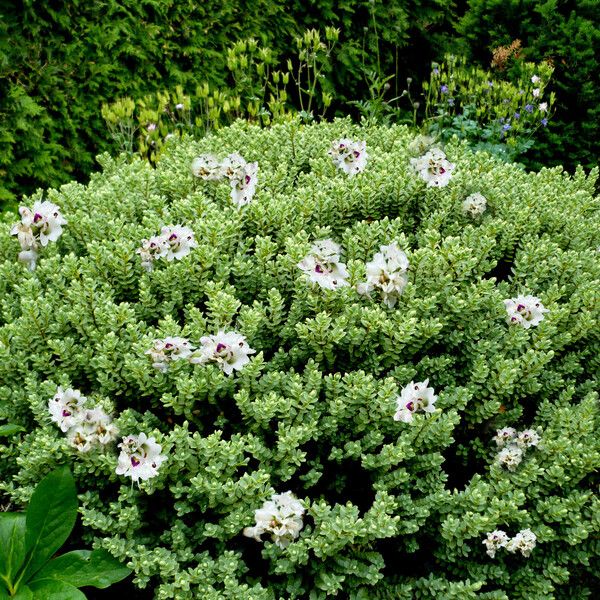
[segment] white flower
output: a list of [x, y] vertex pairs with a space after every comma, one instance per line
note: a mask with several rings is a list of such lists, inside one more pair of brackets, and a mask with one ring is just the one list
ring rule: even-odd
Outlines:
[[286, 548], [292, 541], [298, 537], [303, 527], [303, 516], [305, 509], [302, 503], [289, 490], [287, 492], [280, 494], [274, 494], [270, 500], [264, 502], [262, 508], [256, 510], [254, 514], [256, 525], [244, 528], [243, 533], [246, 537], [251, 537], [258, 541], [262, 541], [261, 536], [265, 533], [270, 534], [272, 540], [279, 548]]
[[38, 241], [31, 225], [22, 222], [14, 225], [11, 229], [10, 234], [17, 235], [17, 239], [20, 245], [23, 250], [28, 250], [32, 248], [36, 248], [38, 244]]
[[408, 281], [408, 273], [409, 263], [406, 254], [398, 248], [397, 242], [387, 245], [382, 245], [379, 252], [375, 254], [373, 260], [366, 264], [367, 282], [357, 285], [357, 291], [361, 294], [368, 294], [375, 289], [379, 289], [384, 304], [391, 308], [396, 304], [398, 298], [404, 289]]
[[536, 88], [532, 90], [533, 97], [538, 98], [540, 95], [540, 88]]
[[142, 245], [136, 252], [140, 254], [142, 267], [148, 271], [152, 271], [154, 261], [167, 255], [168, 247], [165, 237], [160, 235], [145, 239], [142, 240]]
[[60, 427], [61, 431], [66, 432], [77, 423], [81, 415], [84, 410], [84, 406], [87, 399], [80, 391], [70, 388], [64, 390], [59, 386], [54, 397], [49, 401], [48, 406], [52, 421], [56, 423]]
[[535, 75], [534, 74], [531, 78], [531, 82], [534, 84], [537, 84], [540, 80], [539, 76]]
[[409, 153], [413, 155], [421, 156], [427, 152], [435, 143], [435, 138], [429, 136], [423, 135], [419, 135], [412, 140], [408, 147]]
[[508, 535], [504, 531], [500, 530], [496, 530], [487, 534], [487, 538], [482, 542], [486, 547], [486, 553], [493, 559], [497, 551], [501, 548], [506, 547], [509, 540]]
[[544, 318], [544, 313], [549, 312], [537, 297], [530, 295], [525, 296], [520, 295], [515, 298], [503, 300], [507, 313], [507, 323], [512, 324], [518, 324], [527, 329], [533, 326], [537, 326]]
[[158, 474], [158, 470], [167, 457], [161, 454], [162, 447], [156, 442], [154, 437], [148, 438], [144, 432], [137, 435], [125, 436], [119, 446], [121, 452], [118, 458], [118, 465], [116, 469], [116, 474], [123, 475], [131, 477], [133, 481], [146, 480], [155, 476]]
[[162, 227], [160, 237], [163, 238], [164, 257], [167, 261], [180, 260], [184, 257], [190, 254], [192, 248], [198, 247], [193, 232], [190, 228], [180, 225]]
[[514, 553], [518, 551], [525, 557], [529, 556], [536, 545], [537, 537], [529, 528], [522, 530], [511, 539], [506, 545], [506, 549], [510, 552]]
[[112, 418], [100, 407], [96, 407], [82, 412], [74, 426], [69, 429], [67, 436], [71, 445], [82, 452], [86, 452], [98, 445], [106, 445], [113, 441], [117, 437], [118, 431], [117, 427], [112, 423]]
[[34, 248], [29, 250], [23, 250], [19, 253], [18, 258], [19, 261], [24, 263], [30, 271], [34, 271], [36, 267], [39, 256], [38, 252]]
[[184, 108], [184, 104], [183, 103], [179, 103], [175, 105], [175, 108], [178, 110], [182, 110]]
[[438, 148], [433, 148], [420, 158], [414, 158], [410, 160], [411, 165], [420, 175], [423, 180], [426, 181], [428, 186], [443, 187], [447, 185], [450, 181], [455, 165], [447, 160], [444, 152]]
[[497, 430], [494, 440], [499, 448], [503, 447], [510, 443], [514, 442], [517, 435], [516, 429], [510, 427], [507, 427]]
[[435, 403], [438, 397], [434, 392], [434, 389], [428, 386], [429, 379], [415, 383], [412, 381], [402, 389], [401, 394], [396, 398], [397, 406], [397, 410], [394, 416], [394, 420], [409, 423], [413, 421], [413, 415], [420, 410], [424, 412], [431, 413], [435, 412]]
[[366, 149], [366, 141], [354, 141], [344, 138], [333, 142], [331, 148], [328, 152], [336, 166], [351, 177], [365, 169], [368, 156]]
[[49, 241], [53, 242], [58, 240], [62, 233], [62, 226], [68, 222], [62, 217], [58, 206], [48, 201], [38, 202], [34, 203], [33, 208], [20, 207], [19, 211], [21, 215], [23, 225], [31, 227], [33, 233], [41, 246], [46, 247]]
[[497, 463], [511, 471], [515, 471], [518, 465], [522, 462], [523, 456], [523, 450], [515, 444], [510, 444], [502, 449], [496, 457]]
[[250, 361], [249, 355], [256, 352], [249, 347], [244, 336], [235, 332], [228, 332], [220, 331], [215, 335], [205, 336], [200, 339], [202, 345], [194, 355], [190, 358], [190, 362], [194, 364], [206, 364], [212, 362], [216, 363], [222, 370], [225, 374], [230, 375], [236, 370], [240, 370]]
[[223, 176], [229, 179], [240, 179], [240, 174], [244, 169], [246, 167], [247, 163], [243, 157], [236, 153], [232, 153], [225, 158], [221, 164], [221, 170]]
[[187, 359], [192, 355], [193, 347], [187, 339], [182, 337], [167, 337], [163, 339], [154, 339], [152, 348], [146, 351], [153, 361], [152, 366], [159, 371], [164, 372], [168, 371], [168, 363], [174, 361]]
[[202, 155], [193, 159], [191, 166], [191, 171], [194, 176], [207, 180], [220, 180], [224, 175], [223, 170], [220, 164], [214, 156], [210, 155]]
[[258, 167], [258, 162], [246, 163], [242, 168], [238, 170], [236, 176], [230, 177], [231, 193], [231, 198], [233, 202], [238, 208], [251, 202], [256, 190]]
[[539, 104], [539, 111], [542, 112], [547, 112], [548, 105], [547, 102], [544, 102]]
[[537, 432], [531, 429], [527, 429], [518, 433], [516, 440], [516, 444], [522, 448], [527, 448], [538, 445], [540, 441], [540, 437]]
[[477, 192], [470, 195], [463, 201], [462, 206], [463, 213], [464, 213], [473, 217], [479, 216], [485, 212], [487, 205], [487, 200], [482, 194]]
[[345, 264], [340, 261], [340, 246], [330, 239], [325, 239], [314, 242], [308, 255], [301, 261], [297, 265], [306, 275], [311, 282], [316, 283], [322, 288], [334, 290], [348, 285], [347, 279], [348, 275]]

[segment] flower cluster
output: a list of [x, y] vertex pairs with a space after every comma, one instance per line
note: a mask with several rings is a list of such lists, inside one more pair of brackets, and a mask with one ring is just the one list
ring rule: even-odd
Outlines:
[[145, 481], [157, 475], [159, 467], [164, 463], [167, 457], [161, 453], [162, 449], [153, 436], [148, 438], [144, 432], [139, 434], [123, 437], [122, 442], [118, 445], [121, 450], [118, 460], [118, 465], [116, 469], [116, 474], [131, 477], [136, 482], [140, 480]]
[[402, 389], [401, 394], [396, 398], [397, 410], [394, 416], [394, 420], [409, 423], [413, 422], [413, 415], [418, 411], [429, 413], [435, 412], [435, 403], [438, 397], [434, 392], [433, 387], [428, 387], [429, 379], [416, 383], [412, 381]]
[[351, 177], [361, 172], [365, 169], [368, 156], [366, 149], [366, 141], [354, 141], [344, 138], [333, 142], [329, 153], [335, 166]]
[[57, 241], [62, 233], [62, 226], [68, 222], [62, 217], [58, 206], [48, 201], [38, 202], [34, 202], [33, 209], [23, 206], [19, 207], [21, 222], [14, 225], [10, 231], [11, 235], [16, 235], [21, 248], [18, 259], [27, 265], [28, 269], [32, 271], [36, 268], [40, 247], [46, 247], [48, 243]]
[[256, 353], [254, 349], [250, 348], [244, 336], [235, 332], [228, 332], [220, 331], [215, 335], [204, 336], [200, 340], [202, 345], [200, 349], [191, 356], [190, 361], [193, 364], [199, 364], [216, 363], [223, 372], [227, 375], [231, 375], [234, 370], [241, 370], [250, 360], [248, 355]]
[[193, 364], [199, 364], [216, 363], [225, 374], [230, 375], [236, 370], [241, 370], [249, 361], [249, 355], [255, 353], [254, 349], [250, 348], [244, 336], [235, 332], [220, 331], [215, 335], [204, 336], [200, 339], [201, 347], [197, 349], [193, 346], [188, 339], [180, 337], [170, 337], [154, 340], [152, 348], [145, 352], [151, 357], [153, 367], [162, 372], [166, 372], [171, 361], [186, 360]]
[[479, 216], [485, 212], [487, 205], [487, 200], [482, 194], [477, 192], [470, 195], [463, 201], [462, 206], [463, 213], [472, 217], [476, 217]]
[[70, 444], [81, 452], [86, 452], [97, 446], [105, 446], [114, 440], [118, 432], [117, 428], [112, 422], [112, 418], [99, 406], [89, 409], [85, 407], [87, 399], [80, 391], [69, 388], [65, 390], [59, 387], [54, 397], [49, 400], [48, 407], [51, 418], [67, 436]]
[[521, 462], [525, 452], [528, 448], [539, 445], [540, 437], [534, 430], [529, 429], [518, 432], [513, 427], [509, 427], [498, 430], [494, 439], [497, 445], [497, 447], [501, 449], [496, 458], [497, 463], [513, 472]]
[[504, 300], [504, 304], [507, 312], [507, 323], [512, 325], [517, 324], [527, 329], [533, 326], [537, 326], [544, 318], [544, 313], [549, 312], [537, 297], [530, 295], [524, 296], [520, 295], [514, 298]]
[[497, 551], [501, 548], [505, 548], [508, 552], [513, 553], [519, 552], [525, 557], [529, 556], [536, 545], [537, 537], [529, 528], [520, 531], [511, 539], [505, 531], [497, 530], [487, 534], [487, 538], [482, 542], [486, 547], [486, 553], [493, 559]]
[[359, 294], [369, 294], [374, 290], [378, 290], [384, 303], [390, 308], [394, 307], [408, 281], [409, 262], [405, 253], [394, 243], [387, 245], [382, 245], [379, 252], [375, 254], [372, 261], [366, 264], [367, 282], [356, 285]]
[[289, 543], [298, 537], [303, 527], [303, 516], [305, 509], [302, 503], [289, 491], [281, 494], [274, 494], [270, 500], [264, 502], [262, 508], [256, 510], [254, 514], [256, 524], [252, 527], [246, 527], [242, 533], [246, 536], [261, 541], [261, 535], [267, 533], [271, 535], [271, 539], [278, 547], [283, 548], [287, 547]]
[[308, 255], [301, 261], [297, 265], [306, 275], [310, 282], [316, 283], [322, 288], [334, 290], [348, 285], [347, 279], [348, 275], [345, 264], [341, 262], [340, 254], [341, 250], [340, 245], [329, 239], [314, 242]]
[[168, 261], [179, 260], [190, 254], [192, 248], [194, 248], [198, 245], [195, 239], [194, 233], [190, 228], [180, 225], [173, 226], [162, 226], [160, 235], [142, 240], [142, 245], [137, 251], [141, 258], [142, 266], [148, 271], [152, 271], [154, 261], [160, 258], [163, 258]]
[[258, 179], [258, 162], [247, 163], [244, 158], [236, 153], [228, 155], [222, 162], [212, 155], [203, 155], [194, 159], [191, 166], [191, 170], [193, 175], [207, 181], [219, 181], [223, 179], [228, 179], [231, 187], [231, 199], [238, 208], [251, 202], [256, 190]]
[[424, 155], [418, 158], [410, 159], [410, 163], [415, 170], [427, 184], [430, 187], [445, 187], [450, 181], [455, 165], [447, 160], [445, 153], [440, 148], [433, 148]]
[[152, 366], [159, 371], [164, 372], [168, 371], [168, 364], [173, 361], [184, 360], [189, 358], [193, 349], [190, 343], [186, 338], [178, 337], [165, 337], [167, 338], [154, 340], [152, 348], [146, 351], [153, 361]]

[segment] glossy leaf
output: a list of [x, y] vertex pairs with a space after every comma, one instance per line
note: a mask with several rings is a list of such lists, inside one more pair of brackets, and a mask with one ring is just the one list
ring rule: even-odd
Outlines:
[[37, 486], [31, 498], [26, 515], [26, 549], [29, 555], [23, 581], [27, 581], [66, 541], [74, 526], [77, 514], [77, 497], [75, 483], [68, 467], [62, 467], [47, 475]]
[[14, 583], [16, 573], [22, 565], [25, 558], [25, 515], [20, 513], [0, 513], [0, 577], [5, 581]]
[[30, 584], [31, 591], [33, 592], [32, 599], [35, 600], [86, 600], [86, 596], [79, 590], [75, 587], [67, 583], [52, 579], [42, 579]]
[[50, 561], [36, 574], [35, 579], [56, 579], [78, 587], [90, 586], [100, 588], [105, 588], [125, 578], [130, 574], [131, 570], [124, 566], [103, 549], [91, 551], [83, 550], [69, 552]]

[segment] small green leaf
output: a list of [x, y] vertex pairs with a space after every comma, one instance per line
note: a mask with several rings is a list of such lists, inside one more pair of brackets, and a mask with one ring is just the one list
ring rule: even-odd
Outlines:
[[30, 585], [31, 590], [33, 593], [32, 600], [86, 600], [86, 596], [78, 589], [67, 583], [51, 579], [40, 579]]
[[0, 513], [0, 576], [6, 583], [14, 584], [15, 577], [25, 558], [25, 515], [20, 513]]
[[68, 467], [62, 467], [52, 472], [43, 479], [35, 489], [26, 512], [26, 548], [28, 555], [28, 559], [22, 581], [28, 581], [65, 542], [73, 529], [76, 520], [78, 503], [74, 480]]
[[20, 432], [25, 431], [23, 427], [14, 424], [8, 423], [9, 424], [0, 425], [0, 437], [8, 437]]
[[127, 577], [132, 572], [110, 555], [107, 551], [100, 549], [92, 552], [85, 550], [72, 551], [56, 558], [47, 563], [35, 576], [35, 580], [42, 579], [56, 579], [78, 587], [90, 586], [100, 588], [105, 588]]

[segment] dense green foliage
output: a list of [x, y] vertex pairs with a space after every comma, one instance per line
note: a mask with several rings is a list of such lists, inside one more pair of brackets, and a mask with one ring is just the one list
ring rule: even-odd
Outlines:
[[312, 3], [271, 0], [222, 2], [211, 0], [205, 2], [164, 0], [88, 2], [77, 0], [65, 4], [54, 0], [31, 0], [2, 4], [0, 20], [0, 201], [34, 191], [37, 186], [54, 186], [92, 171], [95, 154], [110, 148], [111, 139], [101, 116], [101, 104], [127, 95], [139, 100], [145, 93], [173, 89], [180, 83], [190, 94], [202, 80], [216, 87], [232, 83], [226, 68], [227, 48], [238, 40], [253, 36], [284, 61], [293, 54], [294, 38], [309, 27], [338, 26], [343, 31], [335, 68], [323, 74], [325, 87], [339, 97], [339, 103], [356, 98], [364, 84], [364, 72], [377, 70], [379, 60], [382, 72], [405, 74], [405, 68], [414, 69], [408, 59], [417, 48], [423, 63], [416, 68], [424, 68], [441, 47], [439, 35], [449, 20], [448, 3], [438, 0], [414, 3], [401, 0], [383, 3], [364, 0], [349, 3], [327, 0]]
[[597, 165], [600, 154], [600, 105], [598, 101], [600, 82], [597, 58], [600, 54], [600, 12], [597, 0], [469, 0], [467, 13], [458, 21], [457, 29], [463, 42], [462, 48], [468, 55], [481, 62], [489, 62], [489, 49], [520, 38], [523, 48], [520, 56], [536, 62], [547, 58], [553, 62], [555, 69], [552, 88], [556, 95], [557, 116], [550, 124], [542, 142], [530, 152], [532, 163], [574, 165], [579, 163], [589, 168]]
[[[600, 412], [595, 378], [599, 370], [600, 202], [593, 192], [598, 171], [568, 175], [559, 167], [532, 175], [453, 141], [444, 150], [456, 167], [448, 187], [429, 187], [410, 167], [412, 137], [406, 127], [360, 128], [347, 121], [308, 126], [292, 123], [263, 130], [240, 123], [199, 141], [173, 140], [154, 169], [146, 162], [100, 157], [104, 172], [93, 175], [87, 188], [75, 182], [47, 194], [68, 221], [59, 240], [44, 248], [35, 272], [17, 265], [18, 244], [6, 225], [0, 233], [0, 420], [26, 428], [0, 443], [0, 501], [23, 505], [44, 473], [60, 464], [71, 464], [80, 494], [84, 541], [105, 549], [134, 570], [137, 584], [153, 588], [157, 599], [201, 599], [352, 598], [541, 600], [589, 598], [598, 585], [600, 502], [596, 495], [600, 457]], [[49, 419], [48, 402], [59, 385], [75, 387], [113, 413], [122, 436], [143, 432], [156, 438], [167, 458], [157, 476], [136, 486], [116, 472], [117, 448], [78, 453]], [[175, 362], [165, 374], [154, 369], [146, 353], [155, 338], [184, 335], [195, 343], [222, 328], [240, 331], [256, 353], [242, 370], [229, 378], [217, 366]], [[259, 186], [253, 202], [239, 210], [230, 203], [228, 185], [192, 178], [191, 159], [209, 150], [221, 157], [234, 150], [259, 163]], [[301, 536], [285, 549], [242, 536], [264, 499], [290, 489], [307, 507]], [[357, 294], [353, 285], [365, 279], [365, 264], [381, 246], [395, 241], [408, 254], [408, 283], [394, 308]], [[315, 240], [330, 237], [341, 244], [352, 285], [333, 291], [311, 286], [297, 266]], [[199, 245], [185, 258], [144, 271], [136, 251], [142, 240], [177, 222], [192, 227]], [[505, 426], [536, 429], [541, 439], [513, 472], [498, 465], [494, 431]], [[439, 396], [434, 414], [416, 414], [413, 424], [394, 421], [396, 395], [408, 382], [427, 379]], [[366, 139], [369, 157], [365, 171], [351, 178], [336, 169], [327, 153], [333, 139]], [[500, 552], [490, 559], [481, 543], [489, 532], [502, 528], [512, 535], [529, 527], [538, 538], [530, 557]], [[518, 294], [538, 295], [549, 312], [537, 327], [509, 326], [503, 301]], [[462, 214], [462, 201], [475, 191], [487, 196], [487, 210], [477, 218]]]

